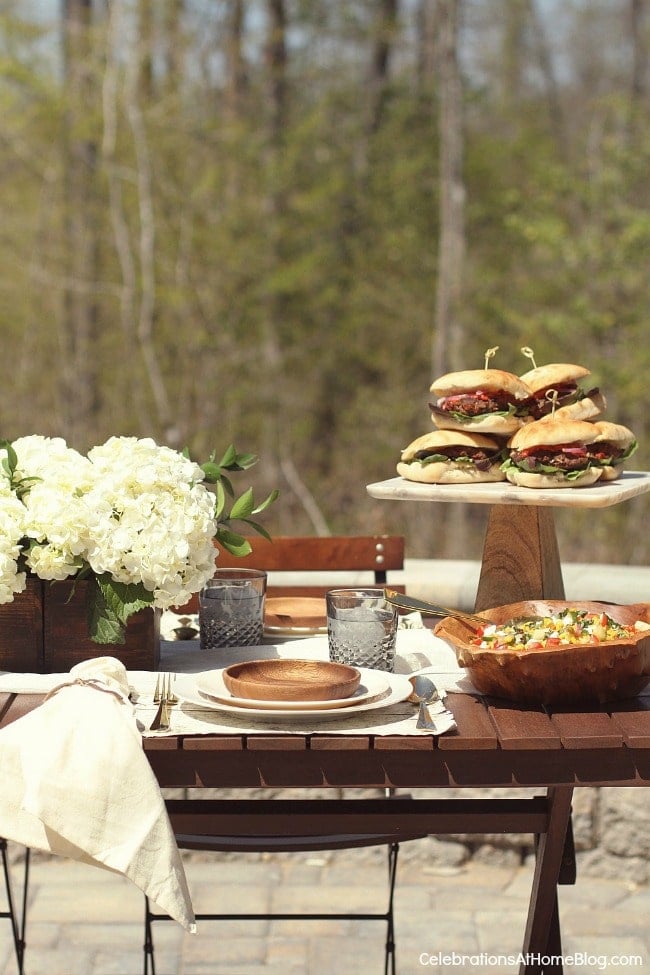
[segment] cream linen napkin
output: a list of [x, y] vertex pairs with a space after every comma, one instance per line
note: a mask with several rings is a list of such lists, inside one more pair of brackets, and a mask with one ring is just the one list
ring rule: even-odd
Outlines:
[[51, 691], [42, 705], [0, 731], [0, 834], [23, 845], [108, 869], [126, 876], [156, 904], [189, 931], [195, 931], [194, 915], [183, 867], [158, 783], [142, 750], [124, 666], [113, 657], [99, 657], [72, 667], [69, 677]]

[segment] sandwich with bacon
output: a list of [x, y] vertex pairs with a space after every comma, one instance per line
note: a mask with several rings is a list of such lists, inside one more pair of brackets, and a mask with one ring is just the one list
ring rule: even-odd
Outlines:
[[591, 463], [601, 469], [601, 481], [612, 481], [619, 477], [625, 462], [637, 450], [638, 444], [632, 431], [625, 426], [607, 421], [599, 421], [593, 424], [597, 434], [594, 440], [587, 448]]
[[486, 368], [449, 373], [442, 376], [433, 382], [429, 390], [436, 396], [436, 403], [430, 403], [432, 420], [439, 429], [453, 429], [482, 434], [508, 436], [515, 432], [524, 422], [518, 410], [531, 396], [528, 386], [514, 374], [502, 370]]
[[525, 424], [507, 443], [509, 455], [502, 465], [507, 480], [518, 486], [541, 489], [585, 487], [595, 483], [602, 475], [603, 467], [593, 462], [590, 452], [598, 436], [597, 424], [576, 420], [547, 419]]
[[530, 390], [529, 399], [525, 406], [525, 411], [530, 419], [537, 420], [552, 414], [554, 418], [569, 420], [592, 420], [604, 413], [606, 406], [605, 398], [597, 387], [590, 388], [588, 384], [580, 383], [590, 375], [589, 370], [582, 366], [568, 363], [552, 363], [534, 368], [519, 377]]
[[396, 471], [405, 479], [416, 482], [450, 484], [504, 481], [506, 476], [501, 469], [503, 458], [503, 446], [493, 439], [484, 435], [452, 430], [435, 430], [419, 437], [403, 450]]

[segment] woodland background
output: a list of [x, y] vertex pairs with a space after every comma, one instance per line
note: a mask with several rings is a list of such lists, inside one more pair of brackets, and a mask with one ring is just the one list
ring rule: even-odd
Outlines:
[[[482, 506], [397, 504], [370, 500], [364, 485], [393, 475], [401, 447], [432, 427], [427, 403], [434, 376], [455, 368], [481, 368], [486, 347], [500, 346], [492, 364], [519, 373], [530, 367], [520, 347], [533, 347], [537, 362], [579, 361], [608, 398], [608, 417], [632, 427], [641, 445], [630, 466], [647, 470], [650, 281], [650, 3], [646, 0], [108, 0], [0, 0], [0, 383], [0, 436], [57, 435], [82, 451], [113, 434], [137, 434], [190, 451], [199, 461], [232, 442], [261, 456], [250, 478], [258, 495], [278, 486], [283, 494], [264, 519], [270, 532], [315, 534], [389, 531], [407, 535], [407, 556], [478, 558], [486, 512]], [[556, 512], [561, 555], [569, 561], [648, 563], [647, 497], [584, 515]]]

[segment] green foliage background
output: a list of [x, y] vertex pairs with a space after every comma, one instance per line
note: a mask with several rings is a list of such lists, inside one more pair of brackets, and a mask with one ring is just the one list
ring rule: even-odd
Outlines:
[[[258, 496], [278, 485], [283, 494], [264, 519], [270, 533], [395, 531], [407, 535], [407, 554], [474, 558], [480, 554], [485, 511], [465, 510], [462, 552], [444, 509], [370, 501], [365, 484], [392, 476], [401, 447], [428, 429], [438, 258], [438, 93], [435, 75], [421, 70], [415, 3], [401, 6], [377, 125], [369, 125], [369, 74], [376, 4], [366, 2], [290, 3], [283, 111], [279, 123], [269, 91], [263, 3], [248, 4], [245, 43], [246, 82], [234, 100], [223, 65], [229, 4], [186, 3], [172, 37], [163, 34], [165, 2], [153, 6], [155, 30], [142, 34], [143, 4], [113, 1], [111, 18], [103, 5], [94, 11], [73, 65], [61, 58], [59, 10], [37, 17], [28, 5], [3, 4], [0, 22], [0, 207], [1, 435], [8, 440], [29, 432], [64, 436], [80, 450], [113, 434], [149, 435], [201, 457], [232, 442], [261, 456], [253, 478]], [[515, 3], [479, 0], [467, 5], [461, 41], [464, 99], [467, 268], [461, 310], [466, 366], [480, 367], [487, 346], [500, 346], [495, 365], [521, 373], [528, 367], [520, 346], [533, 346], [537, 362], [574, 360], [587, 365], [609, 401], [608, 417], [633, 427], [641, 445], [633, 467], [649, 467], [647, 393], [650, 229], [650, 95], [633, 88], [624, 67], [630, 47], [615, 3], [563, 4], [563, 23], [544, 22], [549, 48], [559, 67], [554, 90], [532, 70], [533, 24], [511, 39]], [[648, 563], [645, 498], [593, 514], [558, 513], [560, 549], [566, 560]], [[513, 43], [521, 66], [514, 88], [506, 71]]]

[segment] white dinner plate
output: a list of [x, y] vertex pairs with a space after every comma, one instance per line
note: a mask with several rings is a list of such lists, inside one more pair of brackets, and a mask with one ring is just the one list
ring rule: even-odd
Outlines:
[[326, 707], [332, 702], [308, 702], [309, 708], [278, 708], [277, 702], [273, 702], [273, 708], [260, 708], [258, 702], [247, 701], [245, 706], [217, 700], [213, 697], [207, 697], [198, 690], [197, 681], [206, 674], [198, 675], [192, 686], [177, 687], [177, 691], [183, 700], [198, 707], [244, 716], [253, 716], [272, 718], [313, 718], [321, 715], [332, 719], [363, 711], [377, 709], [406, 700], [413, 689], [407, 677], [360, 668], [361, 682], [366, 688], [374, 677], [384, 678], [386, 683], [385, 690], [358, 702], [354, 701], [346, 707]]
[[235, 697], [227, 688], [223, 679], [223, 670], [214, 670], [198, 675], [196, 679], [196, 688], [201, 696], [215, 701], [246, 709], [296, 711], [330, 710], [337, 708], [347, 708], [385, 693], [388, 689], [388, 674], [375, 670], [364, 670], [359, 667], [359, 672], [362, 676], [357, 690], [351, 695], [345, 698], [325, 700], [290, 701], [264, 700]]

